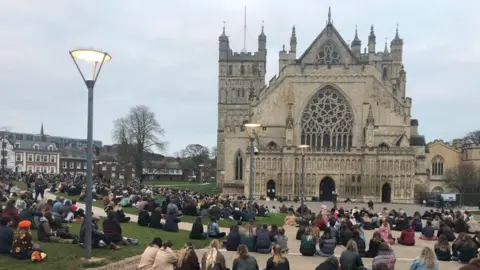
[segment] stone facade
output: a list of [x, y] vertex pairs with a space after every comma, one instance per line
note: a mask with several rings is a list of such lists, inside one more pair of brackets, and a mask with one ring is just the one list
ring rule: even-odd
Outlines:
[[429, 191], [436, 192], [459, 192], [446, 183], [445, 179], [447, 171], [456, 169], [462, 162], [471, 163], [476, 167], [480, 167], [480, 145], [463, 139], [456, 139], [451, 143], [440, 140], [435, 140], [427, 144], [428, 153], [427, 156], [428, 172], [430, 176]]
[[406, 96], [406, 73], [402, 61], [403, 41], [399, 36], [398, 30], [388, 49], [387, 42], [383, 51], [376, 53], [376, 40], [373, 25], [370, 30], [367, 47], [362, 53], [362, 46], [357, 34], [350, 45], [345, 42], [332, 23], [329, 15], [326, 27], [299, 58], [296, 53], [297, 37], [293, 27], [288, 53], [284, 48], [279, 54], [279, 71], [265, 87], [266, 47], [266, 37], [263, 28], [258, 38], [258, 51], [254, 53], [235, 53], [230, 49], [229, 40], [224, 31], [219, 38], [219, 84], [217, 152], [217, 179], [222, 179], [224, 193], [249, 193], [249, 138], [242, 123], [251, 122], [261, 124], [260, 128], [254, 131], [254, 144], [259, 153], [254, 158], [254, 196], [286, 196], [292, 199], [299, 196], [302, 159], [302, 151], [296, 146], [306, 144], [311, 146], [304, 151], [304, 167], [305, 195], [308, 199], [316, 197], [322, 200], [330, 200], [335, 190], [340, 199], [347, 198], [391, 202], [413, 202], [415, 194], [427, 188], [429, 180], [426, 165], [425, 138], [418, 134], [418, 120], [411, 118], [412, 99]]

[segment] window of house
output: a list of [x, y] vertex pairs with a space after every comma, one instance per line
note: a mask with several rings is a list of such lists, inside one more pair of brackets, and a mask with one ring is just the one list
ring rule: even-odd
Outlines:
[[18, 148], [16, 149], [20, 148], [20, 143], [18, 142], [15, 143], [15, 148]]
[[27, 166], [27, 171], [29, 172], [33, 172], [33, 166]]
[[48, 173], [48, 167], [44, 166], [43, 169], [43, 173]]
[[241, 154], [239, 150], [235, 158], [235, 180], [243, 180], [243, 159]]
[[81, 169], [82, 168], [81, 164], [82, 166], [81, 162], [77, 162], [77, 169]]
[[87, 164], [85, 161], [83, 164], [83, 169], [86, 170], [87, 168]]
[[55, 168], [56, 170], [55, 166], [50, 166], [50, 173], [53, 174], [55, 173]]
[[102, 170], [102, 171], [106, 171], [107, 169], [106, 165], [103, 165]]
[[32, 135], [26, 135], [26, 140], [34, 141], [32, 140], [34, 140], [34, 136]]
[[38, 150], [39, 150], [39, 145], [37, 144], [36, 143], [33, 147], [33, 149]]
[[62, 162], [62, 166], [65, 170], [67, 167], [67, 162]]
[[23, 134], [15, 134], [15, 139], [18, 140], [23, 140]]
[[124, 179], [124, 174], [120, 173], [119, 175], [119, 179]]
[[240, 70], [240, 74], [243, 75], [245, 74], [245, 66], [243, 65], [241, 65]]
[[41, 172], [41, 167], [40, 166], [36, 166], [35, 169], [35, 170], [37, 173]]
[[35, 154], [35, 160], [36, 162], [40, 162], [41, 160], [41, 155], [37, 154], [36, 156]]
[[111, 167], [112, 172], [113, 171], [116, 171], [116, 166], [115, 165]]
[[16, 161], [22, 161], [22, 154], [21, 153], [17, 153], [16, 156]]
[[54, 146], [50, 145], [47, 147], [48, 151], [53, 151], [53, 147]]
[[115, 172], [114, 174], [113, 172], [111, 175], [111, 178], [115, 178], [116, 176]]
[[43, 158], [43, 162], [48, 162], [48, 160], [49, 160], [47, 155], [44, 155]]
[[50, 162], [55, 163], [56, 161], [56, 156], [55, 155], [51, 155], [50, 158]]
[[33, 154], [28, 154], [27, 157], [27, 161], [32, 162], [33, 162]]
[[74, 169], [74, 162], [70, 162], [69, 164], [69, 168], [72, 169]]

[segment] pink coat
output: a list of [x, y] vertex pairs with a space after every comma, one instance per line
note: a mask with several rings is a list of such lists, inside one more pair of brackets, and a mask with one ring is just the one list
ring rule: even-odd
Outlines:
[[388, 227], [381, 225], [383, 226], [380, 226], [379, 230], [378, 230], [382, 239], [388, 243], [390, 238], [391, 232], [391, 231]]

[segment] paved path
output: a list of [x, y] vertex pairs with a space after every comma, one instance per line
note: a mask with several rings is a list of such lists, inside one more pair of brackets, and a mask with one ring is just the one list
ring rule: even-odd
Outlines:
[[[393, 248], [396, 254], [398, 260], [396, 269], [408, 269], [412, 260], [420, 254], [422, 249], [427, 246], [433, 249], [435, 241], [426, 241], [418, 239], [420, 233], [416, 233], [416, 245], [411, 247], [399, 245], [394, 245]], [[291, 265], [297, 265], [306, 266], [306, 269], [314, 269], [319, 263], [323, 261], [323, 258], [315, 257], [311, 258], [301, 256], [299, 252], [300, 245], [300, 241], [296, 240], [295, 239], [297, 228], [286, 228], [286, 235], [288, 236], [289, 240], [288, 244], [291, 251], [289, 254], [289, 260], [291, 260]], [[459, 269], [457, 268], [461, 265], [457, 263], [450, 263], [442, 262], [440, 269]], [[255, 256], [263, 268], [269, 256], [255, 253]], [[102, 208], [93, 206], [92, 209], [95, 216], [107, 216]], [[189, 231], [191, 230], [192, 224], [185, 222], [179, 222], [179, 229]], [[229, 263], [227, 266], [231, 266], [231, 264], [236, 255], [232, 252], [226, 252], [227, 259]], [[45, 197], [48, 199], [55, 199], [57, 195], [45, 191]], [[370, 230], [364, 232], [367, 240], [371, 239], [374, 231]], [[137, 215], [127, 214], [126, 212], [126, 216], [130, 217], [132, 222], [137, 222]], [[339, 256], [344, 248], [341, 246], [337, 246], [335, 253]], [[367, 266], [371, 267], [371, 259], [364, 258], [364, 262]], [[400, 232], [394, 231], [392, 233], [395, 238], [400, 237]], [[82, 203], [77, 203], [78, 207], [85, 209], [85, 205]], [[220, 228], [221, 231], [228, 233], [229, 229], [227, 228]], [[299, 266], [292, 269], [301, 269]]]

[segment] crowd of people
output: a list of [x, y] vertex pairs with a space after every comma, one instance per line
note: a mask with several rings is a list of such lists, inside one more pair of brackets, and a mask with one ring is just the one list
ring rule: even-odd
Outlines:
[[[410, 216], [403, 210], [384, 209], [380, 212], [375, 212], [371, 203], [367, 208], [346, 210], [342, 207], [329, 209], [323, 204], [319, 213], [313, 213], [308, 207], [295, 209], [284, 204], [277, 209], [255, 203], [251, 205], [244, 203], [244, 196], [211, 196], [186, 190], [145, 186], [136, 181], [127, 186], [96, 178], [92, 192], [93, 199], [104, 201], [106, 215], [100, 231], [99, 217], [94, 217], [91, 224], [83, 224], [84, 211], [76, 206], [76, 201], [65, 200], [61, 194], [76, 195], [81, 202], [85, 197], [83, 177], [57, 176], [45, 176], [32, 174], [21, 177], [27, 184], [27, 190], [18, 189], [12, 182], [1, 189], [0, 200], [5, 203], [0, 220], [0, 252], [21, 259], [43, 260], [46, 255], [39, 244], [46, 242], [84, 245], [85, 226], [92, 226], [92, 246], [99, 248], [109, 247], [117, 250], [122, 245], [138, 245], [138, 240], [123, 236], [121, 223], [131, 221], [122, 210], [127, 207], [138, 208], [138, 225], [161, 229], [176, 233], [183, 215], [197, 216], [190, 233], [190, 239], [212, 239], [209, 249], [200, 259], [196, 257], [195, 248], [191, 242], [178, 252], [173, 251], [171, 242], [155, 238], [143, 254], [139, 269], [227, 269], [220, 247], [237, 252], [238, 256], [230, 268], [234, 270], [258, 270], [258, 264], [252, 253], [273, 254], [264, 268], [268, 270], [285, 270], [290, 268], [286, 254], [291, 252], [286, 231], [296, 227], [296, 238], [289, 241], [299, 241], [300, 245], [298, 252], [304, 256], [317, 256], [327, 258], [315, 269], [366, 269], [362, 258], [372, 258], [372, 269], [394, 269], [396, 261], [395, 245], [415, 246], [417, 239], [434, 242], [433, 248], [424, 247], [419, 257], [412, 261], [411, 269], [438, 269], [438, 261], [457, 261], [467, 264], [460, 269], [475, 269], [480, 245], [480, 231], [474, 218], [469, 212], [431, 210], [421, 214], [417, 212]], [[287, 213], [283, 226], [262, 224], [255, 221], [257, 217], [264, 217], [278, 212]], [[228, 234], [221, 231], [218, 221], [222, 219], [232, 219], [233, 223]], [[69, 222], [83, 221], [79, 233], [70, 232]], [[56, 200], [44, 199], [44, 191], [48, 190], [60, 193]], [[338, 246], [344, 246], [338, 260], [334, 255]], [[374, 230], [372, 238], [367, 240], [365, 234], [366, 230]], [[210, 219], [205, 232], [202, 221], [205, 217]], [[31, 230], [37, 230], [37, 241], [32, 240]], [[393, 237], [392, 230], [401, 232], [398, 238]]]

